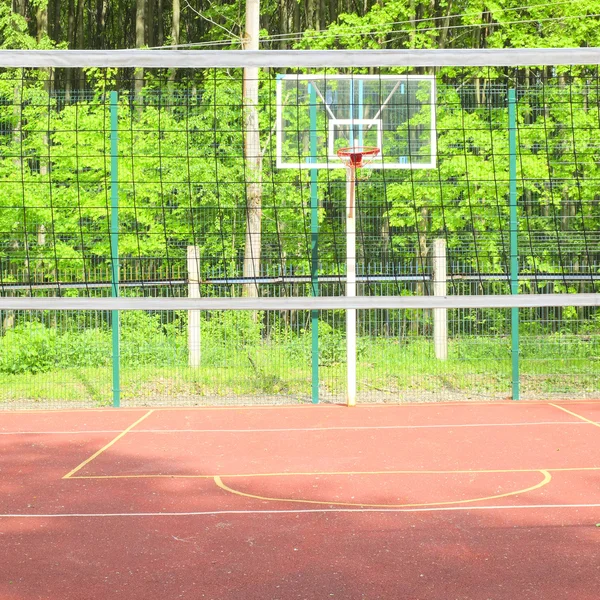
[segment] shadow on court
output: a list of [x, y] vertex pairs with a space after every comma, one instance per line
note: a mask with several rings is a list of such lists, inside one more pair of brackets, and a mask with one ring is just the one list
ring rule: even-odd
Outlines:
[[[355, 511], [318, 505], [285, 504], [235, 497], [216, 487], [212, 479], [60, 479], [66, 473], [113, 437], [112, 433], [62, 436], [24, 435], [2, 437], [0, 459], [1, 514], [64, 514], [68, 517], [13, 517], [0, 519], [1, 598], [8, 600], [107, 598], [123, 597], [133, 600], [182, 598], [243, 599], [335, 598], [354, 599], [406, 598], [423, 600], [456, 599], [474, 600], [557, 599], [595, 600], [600, 583], [600, 531], [593, 525], [600, 520], [600, 508], [563, 509], [535, 508], [409, 512]], [[155, 457], [138, 460], [120, 450], [117, 443], [110, 451], [110, 462], [118, 473], [124, 466], [139, 473], [169, 473], [173, 465], [157, 451]], [[567, 492], [562, 486], [560, 494], [550, 486], [543, 489], [545, 504], [565, 504]], [[580, 473], [580, 486], [598, 489], [600, 481], [597, 472]], [[387, 493], [370, 490], [375, 504], [390, 501]], [[537, 504], [540, 499], [519, 497], [518, 505]], [[331, 481], [323, 491], [334, 493], [337, 484]], [[203, 456], [196, 456], [198, 471], [203, 469]], [[164, 515], [178, 512], [202, 512], [206, 514]], [[134, 516], [130, 513], [164, 513]]]

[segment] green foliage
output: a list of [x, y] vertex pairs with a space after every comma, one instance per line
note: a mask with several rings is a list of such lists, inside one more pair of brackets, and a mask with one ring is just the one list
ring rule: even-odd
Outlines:
[[247, 354], [260, 344], [263, 326], [260, 312], [256, 313], [248, 311], [215, 311], [203, 315], [201, 325], [202, 347], [202, 364], [227, 366], [232, 363], [232, 357], [237, 354]]
[[0, 340], [0, 372], [9, 373], [38, 373], [48, 371], [56, 365], [56, 347], [57, 333], [55, 329], [49, 328], [39, 323], [31, 322], [20, 325], [14, 329], [7, 332]]
[[343, 13], [322, 32], [308, 28], [298, 46], [304, 48], [338, 48], [353, 49], [386, 48], [439, 49], [449, 48], [562, 47], [599, 46], [600, 37], [593, 16], [599, 12], [596, 0], [567, 3], [533, 4], [524, 7], [518, 0], [502, 0], [493, 3], [440, 1], [433, 3], [426, 0], [415, 0], [410, 3], [399, 0], [383, 0], [372, 3], [364, 12], [357, 10], [350, 13]]
[[[119, 106], [120, 254], [123, 259], [148, 256], [183, 263], [186, 244], [200, 245], [203, 269], [238, 267], [244, 245], [245, 197], [240, 83], [208, 72], [202, 88], [174, 87], [164, 94], [164, 80], [149, 80], [138, 106], [122, 93]], [[72, 103], [44, 90], [39, 72], [18, 85], [8, 74], [0, 75], [0, 121], [7, 127], [0, 134], [0, 254], [10, 257], [14, 266], [33, 258], [53, 278], [56, 259], [81, 268], [86, 260], [109, 265], [110, 247], [108, 232], [110, 181], [110, 127], [104, 86], [114, 74], [104, 80], [91, 69], [87, 76], [94, 88]], [[470, 239], [472, 266], [482, 271], [500, 272], [506, 248], [508, 213], [506, 76], [487, 72], [485, 99], [472, 82], [479, 72], [474, 68], [454, 83], [439, 82], [437, 94], [438, 168], [388, 174], [373, 173], [360, 196], [374, 195], [379, 203], [368, 201], [361, 206], [362, 226], [372, 226], [380, 244], [391, 242], [391, 248], [415, 262], [415, 237], [446, 237], [452, 250]], [[582, 76], [565, 85], [558, 77], [522, 90], [519, 100], [519, 226], [522, 234], [593, 230], [600, 226], [596, 181], [600, 178], [600, 162], [584, 159], [594, 146], [600, 120], [598, 93]], [[263, 238], [275, 240], [277, 248], [269, 250], [279, 263], [284, 255], [307, 262], [308, 176], [274, 168], [269, 143], [272, 124], [273, 80], [263, 72], [260, 115], [266, 151], [263, 169]], [[338, 263], [343, 226], [340, 210], [343, 199], [343, 172], [320, 173], [320, 259], [323, 264]], [[557, 245], [546, 245], [529, 267], [547, 271], [557, 270]], [[427, 115], [417, 113], [411, 126], [428, 128]], [[47, 233], [44, 245], [35, 245], [36, 232], [42, 226]], [[380, 223], [390, 226], [389, 240], [382, 241]], [[584, 253], [585, 235], [573, 240]]]
[[160, 314], [150, 314], [140, 311], [124, 311], [121, 315], [121, 359], [123, 364], [128, 366], [151, 365], [161, 365], [165, 366], [185, 363], [187, 359], [187, 342], [184, 336], [179, 334], [177, 323], [163, 324]]
[[[335, 327], [324, 321], [319, 321], [319, 366], [332, 366], [346, 363], [346, 349], [345, 332], [342, 326]], [[271, 341], [275, 346], [279, 345], [290, 359], [307, 365], [311, 364], [312, 350], [312, 334], [310, 330], [302, 330], [297, 334], [287, 330], [283, 330], [272, 335]], [[365, 351], [367, 341], [359, 336], [357, 340], [357, 357], [361, 358]]]
[[0, 47], [3, 49], [34, 49], [39, 47], [34, 37], [28, 34], [28, 30], [27, 19], [23, 16], [12, 11], [11, 2], [5, 1], [0, 4]]
[[[246, 397], [285, 395], [297, 401], [310, 398], [310, 346], [298, 348], [297, 344], [307, 342], [309, 336], [277, 337], [269, 338], [240, 352], [230, 352], [225, 363], [209, 364], [203, 357], [200, 368], [188, 368], [186, 353], [177, 349], [179, 343], [186, 345], [185, 329], [173, 322], [172, 336], [169, 323], [163, 323], [158, 334], [151, 317], [134, 321], [145, 330], [142, 338], [152, 335], [157, 347], [146, 346], [146, 362], [124, 363], [122, 371], [122, 392], [124, 401], [149, 402], [158, 400], [212, 402], [217, 397]], [[364, 336], [358, 339], [362, 349], [358, 367], [358, 386], [363, 398], [399, 401], [428, 399], [428, 394], [441, 392], [447, 397], [462, 399], [484, 396], [506, 398], [510, 387], [510, 354], [508, 337], [466, 336], [450, 339], [448, 360], [440, 361], [435, 358], [432, 340], [423, 338], [412, 338], [404, 342], [391, 338]], [[53, 328], [36, 324], [22, 326], [0, 339], [1, 364], [0, 401], [45, 400], [107, 402], [110, 398], [111, 375], [110, 360], [110, 331], [100, 328], [51, 332]], [[569, 334], [523, 335], [521, 339], [521, 366], [523, 389], [530, 397], [542, 394], [598, 394], [600, 377], [600, 327], [586, 336]], [[336, 351], [340, 362], [321, 364], [320, 376], [322, 400], [343, 396], [345, 385], [345, 368], [342, 343]], [[36, 337], [35, 362], [43, 354], [47, 359], [43, 371], [36, 362], [23, 366], [26, 346]], [[91, 355], [82, 359], [74, 353], [50, 360], [48, 347], [58, 354], [75, 346]], [[16, 348], [8, 362], [19, 367], [7, 367], [5, 338]], [[204, 332], [203, 349], [214, 345]], [[168, 362], [168, 356], [177, 357], [177, 362]], [[166, 355], [165, 346], [171, 347]]]
[[[27, 322], [7, 331], [0, 339], [0, 372], [9, 373], [36, 373], [45, 372], [55, 369], [75, 367], [99, 367], [112, 365], [112, 341], [111, 332], [108, 327], [91, 327], [83, 325], [79, 328], [75, 328], [75, 323], [69, 323], [67, 327], [50, 326], [39, 322]], [[159, 316], [136, 311], [121, 314], [121, 361], [124, 366], [187, 364], [187, 341], [184, 335], [177, 334], [177, 324], [162, 324]]]
[[[55, 362], [54, 366], [65, 368], [66, 366], [91, 367], [97, 367], [108, 366], [112, 364], [112, 348], [110, 332], [105, 329], [91, 328], [86, 328], [78, 331], [70, 329], [54, 337]], [[51, 335], [52, 329], [48, 329], [45, 335]]]

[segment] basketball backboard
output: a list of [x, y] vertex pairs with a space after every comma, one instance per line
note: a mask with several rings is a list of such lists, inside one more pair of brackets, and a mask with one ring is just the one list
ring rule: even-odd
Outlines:
[[277, 109], [276, 142], [278, 168], [324, 169], [345, 168], [336, 151], [343, 147], [354, 146], [373, 146], [379, 148], [381, 153], [368, 165], [376, 169], [413, 169], [434, 168], [436, 161], [435, 105], [435, 80], [433, 76], [387, 75], [314, 75], [294, 74], [279, 76], [277, 83]]

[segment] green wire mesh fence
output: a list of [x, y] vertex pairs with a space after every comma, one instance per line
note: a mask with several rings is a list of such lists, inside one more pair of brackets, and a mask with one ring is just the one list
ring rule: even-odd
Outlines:
[[[151, 297], [167, 299], [188, 296], [234, 298], [249, 294], [282, 299], [281, 309], [256, 311], [191, 311], [169, 310], [120, 312], [118, 330], [115, 311], [3, 310], [0, 316], [0, 408], [112, 405], [154, 404], [158, 405], [343, 401], [346, 387], [345, 310], [285, 310], [285, 298], [314, 295], [341, 296], [345, 294], [345, 217], [346, 183], [343, 170], [282, 170], [275, 167], [275, 74], [267, 73], [260, 80], [261, 197], [260, 266], [247, 276], [248, 172], [245, 160], [241, 72], [221, 69], [178, 70], [174, 78], [166, 72], [146, 70], [142, 96], [134, 97], [132, 73], [101, 70], [87, 74], [86, 90], [58, 90], [63, 74], [44, 70], [5, 69], [0, 76], [0, 297]], [[379, 402], [509, 399], [515, 376], [513, 308], [377, 309], [378, 296], [469, 295], [492, 296], [511, 293], [511, 232], [517, 237], [519, 293], [598, 293], [600, 258], [600, 168], [597, 154], [600, 135], [600, 78], [597, 66], [582, 67], [431, 70], [436, 80], [436, 168], [371, 171], [357, 181], [357, 294], [373, 298], [373, 309], [359, 311], [357, 333], [358, 401]], [[600, 389], [600, 313], [597, 306], [560, 306], [518, 309], [518, 381], [522, 399], [598, 397]], [[515, 177], [510, 176], [508, 92], [515, 89]], [[517, 229], [510, 230], [510, 181], [516, 184]], [[423, 131], [417, 117], [407, 140]], [[312, 331], [318, 325], [318, 356]]]

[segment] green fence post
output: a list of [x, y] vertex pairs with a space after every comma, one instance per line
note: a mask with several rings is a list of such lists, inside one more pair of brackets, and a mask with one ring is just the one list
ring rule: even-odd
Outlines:
[[[319, 231], [318, 214], [318, 169], [310, 169], [311, 209], [311, 296], [319, 296], [318, 273], [318, 235]], [[311, 371], [312, 390], [311, 391], [312, 403], [316, 405], [319, 401], [319, 361], [318, 310], [311, 310], [311, 334], [312, 338]], [[317, 159], [317, 123], [316, 100], [316, 90], [314, 85], [309, 84], [310, 94], [310, 146], [311, 162], [315, 163]]]
[[[118, 203], [119, 198], [118, 181], [118, 95], [116, 91], [110, 91], [110, 124], [111, 128], [110, 139], [111, 165], [110, 169], [111, 187], [111, 218], [110, 231], [111, 253], [111, 295], [114, 299], [119, 297], [119, 255], [118, 242], [119, 226]], [[120, 318], [118, 310], [111, 310], [112, 339], [112, 369], [113, 407], [120, 407]]]
[[[517, 130], [516, 97], [515, 89], [508, 89], [509, 142], [509, 196], [510, 218], [510, 276], [511, 294], [515, 295], [519, 293], [518, 235], [517, 196]], [[512, 368], [512, 400], [520, 400], [519, 352], [519, 309], [515, 306], [511, 311], [511, 346]]]

